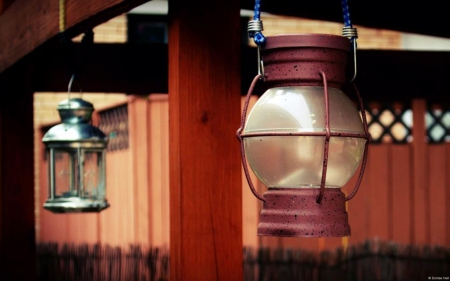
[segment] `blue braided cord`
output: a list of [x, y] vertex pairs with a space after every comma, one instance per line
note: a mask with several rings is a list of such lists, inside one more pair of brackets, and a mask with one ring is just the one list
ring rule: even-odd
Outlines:
[[352, 27], [352, 23], [351, 22], [349, 8], [347, 0], [342, 0], [342, 7], [344, 22], [344, 26], [348, 27]]
[[[352, 28], [352, 25], [350, 17], [350, 13], [348, 4], [347, 0], [342, 0], [342, 9], [344, 22], [344, 26]], [[356, 39], [354, 36], [350, 38], [350, 41], [353, 47], [353, 43]]]
[[255, 0], [254, 13], [254, 15], [253, 19], [256, 20], [260, 20], [261, 8], [261, 0]]

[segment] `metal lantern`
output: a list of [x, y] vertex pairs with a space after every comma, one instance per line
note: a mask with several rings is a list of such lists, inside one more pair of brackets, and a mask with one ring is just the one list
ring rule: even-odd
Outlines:
[[102, 131], [90, 124], [92, 113], [94, 109], [93, 104], [78, 98], [72, 98], [59, 102], [58, 109], [62, 123], [51, 128], [44, 136], [42, 141], [45, 145], [47, 155], [49, 184], [48, 197], [43, 208], [56, 213], [89, 212], [98, 212], [110, 206], [105, 197], [105, 170], [105, 158], [108, 139]]
[[[264, 202], [258, 227], [258, 235], [269, 236], [323, 237], [338, 237], [351, 235], [345, 203], [354, 196], [362, 179], [370, 137], [361, 98], [356, 90], [361, 109], [361, 116], [354, 104], [341, 89], [346, 82], [345, 71], [348, 53], [351, 45], [349, 39], [345, 37], [325, 34], [298, 34], [267, 37], [265, 43], [261, 48], [263, 73], [255, 77], [248, 93], [240, 128], [237, 133], [241, 146], [242, 160], [245, 173], [251, 189], [255, 196]], [[255, 85], [262, 78], [267, 90], [258, 100], [246, 119], [248, 101]], [[269, 188], [263, 197], [258, 194], [251, 181], [248, 171], [247, 162], [256, 175]], [[346, 197], [340, 188], [346, 184], [361, 164], [361, 170], [355, 189]]]

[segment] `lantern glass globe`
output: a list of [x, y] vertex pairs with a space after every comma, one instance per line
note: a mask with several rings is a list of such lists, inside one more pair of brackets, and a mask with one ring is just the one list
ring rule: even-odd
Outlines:
[[[249, 165], [258, 178], [268, 187], [287, 188], [315, 187], [319, 188], [321, 183], [325, 145], [325, 136], [263, 136], [244, 138], [244, 146]], [[244, 129], [244, 134], [289, 133], [297, 133], [326, 132], [325, 103], [324, 88], [317, 86], [296, 86], [294, 87], [278, 87], [267, 90], [256, 103], [249, 114]], [[339, 188], [346, 184], [353, 175], [362, 160], [366, 139], [353, 137], [330, 136], [328, 162], [325, 186], [329, 188]], [[360, 114], [353, 103], [340, 89], [328, 87], [330, 132], [364, 134], [364, 129]]]

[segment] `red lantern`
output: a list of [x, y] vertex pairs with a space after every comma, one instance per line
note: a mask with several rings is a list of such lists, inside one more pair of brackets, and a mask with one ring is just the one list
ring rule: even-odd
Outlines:
[[[301, 34], [299, 35], [283, 35], [268, 37], [261, 49], [263, 73], [255, 77], [247, 95], [240, 128], [237, 133], [241, 146], [242, 160], [245, 173], [251, 189], [255, 196], [264, 202], [258, 227], [258, 235], [273, 236], [318, 237], [338, 237], [350, 235], [350, 228], [344, 202], [355, 195], [362, 179], [367, 156], [368, 144], [370, 139], [362, 101], [355, 86], [361, 111], [361, 115], [350, 99], [341, 89], [346, 82], [345, 71], [348, 53], [351, 45], [348, 38], [340, 36], [321, 34]], [[246, 119], [249, 99], [257, 82], [261, 77], [268, 89], [256, 103]], [[251, 181], [247, 166], [247, 162], [258, 178], [269, 188], [263, 197], [257, 193]], [[341, 189], [349, 180], [361, 164], [361, 170], [354, 190], [346, 197]]]

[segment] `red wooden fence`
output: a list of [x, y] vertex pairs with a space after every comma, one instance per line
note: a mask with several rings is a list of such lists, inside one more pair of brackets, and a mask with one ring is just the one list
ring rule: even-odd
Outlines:
[[[349, 238], [293, 238], [259, 237], [255, 235], [261, 203], [251, 193], [243, 176], [243, 241], [245, 246], [256, 247], [262, 246], [303, 248], [316, 251], [360, 243], [369, 238], [378, 237], [383, 240], [390, 240], [406, 244], [450, 245], [450, 191], [447, 187], [450, 183], [450, 144], [428, 144], [425, 140], [426, 131], [423, 118], [426, 108], [424, 100], [415, 100], [412, 104], [414, 118], [413, 143], [401, 144], [386, 143], [370, 145], [368, 161], [362, 184], [356, 196], [348, 202], [348, 211], [352, 234]], [[136, 243], [145, 245], [164, 246], [169, 244], [169, 187], [168, 164], [169, 155], [168, 146], [168, 100], [165, 94], [154, 94], [147, 98], [131, 97], [128, 102], [128, 128], [129, 148], [107, 153], [107, 198], [112, 207], [98, 214], [53, 214], [44, 210], [40, 212], [39, 242], [51, 242], [99, 243], [123, 246]], [[41, 153], [40, 178], [40, 193], [41, 203], [45, 202], [47, 182], [46, 178], [44, 153]], [[343, 189], [347, 193], [354, 187], [356, 176]], [[266, 188], [252, 175], [257, 187], [262, 194]], [[97, 116], [101, 114], [103, 109], [97, 112]]]
[[[99, 243], [117, 246], [125, 246], [130, 244], [153, 245], [163, 246], [168, 245], [169, 239], [168, 171], [168, 110], [167, 95], [155, 95], [148, 98], [131, 97], [126, 104], [128, 113], [127, 121], [128, 135], [128, 148], [107, 152], [107, 199], [111, 207], [98, 214], [54, 214], [44, 210], [39, 213], [40, 217], [38, 230], [40, 242], [48, 242]], [[47, 196], [46, 160], [41, 152], [40, 161], [40, 209]], [[123, 105], [119, 104], [96, 111], [93, 122], [98, 126], [102, 112]], [[42, 151], [44, 151], [44, 145], [40, 144]], [[43, 126], [44, 130], [50, 126]]]

